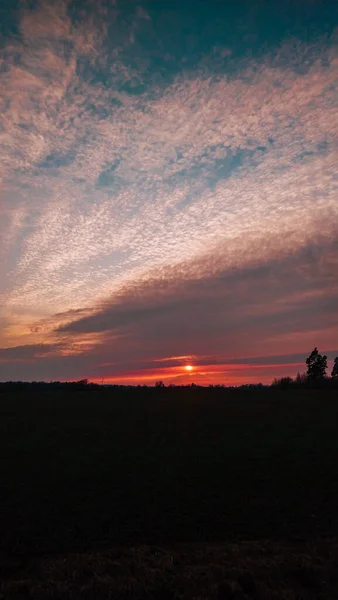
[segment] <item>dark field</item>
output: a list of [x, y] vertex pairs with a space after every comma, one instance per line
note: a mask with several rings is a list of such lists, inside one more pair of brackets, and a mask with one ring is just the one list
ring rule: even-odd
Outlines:
[[[222, 558], [223, 568], [248, 572], [248, 561], [256, 573], [271, 560], [276, 571], [278, 560], [297, 560], [286, 568], [305, 570], [302, 595], [279, 595], [274, 596], [270, 588], [268, 598], [336, 598], [338, 583], [331, 578], [338, 568], [338, 554], [334, 539], [338, 537], [338, 391], [231, 391], [193, 389], [107, 390], [69, 393], [55, 392], [34, 395], [4, 394], [0, 395], [0, 460], [1, 482], [0, 507], [0, 571], [7, 583], [3, 589], [4, 598], [28, 597], [24, 587], [23, 596], [17, 595], [15, 569], [23, 580], [28, 559], [44, 573], [50, 556], [69, 556], [67, 565], [81, 564], [88, 574], [113, 562], [119, 573], [136, 573], [133, 561], [148, 574], [140, 588], [150, 591], [144, 597], [134, 590], [124, 595], [124, 586], [114, 595], [102, 592], [79, 595], [58, 583], [70, 577], [56, 566], [59, 559], [67, 571], [66, 563], [60, 558], [53, 559], [55, 584], [60, 593], [44, 590], [45, 597], [61, 598], [94, 597], [233, 598], [234, 590], [222, 596], [209, 570]], [[166, 588], [167, 574], [203, 565], [203, 559], [209, 565], [208, 595], [197, 595]], [[149, 560], [159, 579], [155, 584], [149, 573]], [[134, 559], [138, 551], [143, 560]], [[234, 578], [229, 574], [225, 585]]]

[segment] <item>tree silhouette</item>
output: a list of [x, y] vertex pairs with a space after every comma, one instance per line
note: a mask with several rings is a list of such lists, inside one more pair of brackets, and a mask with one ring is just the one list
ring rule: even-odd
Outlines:
[[331, 374], [332, 379], [337, 380], [338, 382], [338, 355], [336, 358], [335, 356], [333, 368]]
[[303, 386], [305, 385], [307, 381], [307, 377], [306, 373], [302, 373], [298, 372], [296, 377], [295, 382], [297, 385], [298, 386]]
[[165, 383], [164, 385], [163, 381], [159, 380], [160, 381], [156, 381], [155, 386], [157, 388], [163, 388], [165, 387]]
[[327, 366], [327, 356], [319, 354], [317, 346], [315, 348], [306, 360], [307, 370], [307, 377], [309, 381], [320, 381], [324, 380], [326, 376]]

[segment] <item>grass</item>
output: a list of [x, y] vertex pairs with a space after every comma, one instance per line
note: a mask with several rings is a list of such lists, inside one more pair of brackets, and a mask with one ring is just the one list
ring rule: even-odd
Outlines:
[[[276, 390], [240, 391], [187, 389], [102, 390], [69, 394], [52, 392], [33, 396], [5, 393], [0, 396], [0, 465], [1, 479], [0, 512], [0, 577], [3, 573], [3, 598], [25, 597], [66, 598], [152, 597], [185, 598], [257, 597], [288, 598], [337, 597], [338, 585], [333, 572], [337, 571], [338, 502], [338, 399], [336, 391], [295, 390], [286, 392]], [[255, 580], [256, 596], [243, 589], [242, 575]], [[88, 575], [72, 577], [78, 568]]]
[[28, 560], [12, 560], [0, 566], [2, 574], [1, 598], [8, 600], [21, 600], [29, 598], [36, 600], [88, 600], [99, 599], [142, 600], [146, 598], [154, 600], [208, 600], [312, 600], [317, 599], [336, 600], [338, 585], [338, 544], [331, 541], [316, 546], [301, 544], [280, 544], [268, 542], [179, 545], [171, 547], [138, 546], [101, 552], [39, 557]]

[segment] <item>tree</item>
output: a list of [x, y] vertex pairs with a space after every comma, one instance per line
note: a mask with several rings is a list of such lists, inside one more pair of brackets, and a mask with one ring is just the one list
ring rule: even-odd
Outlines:
[[272, 386], [281, 389], [286, 389], [292, 386], [294, 382], [292, 378], [290, 377], [284, 377], [280, 378], [275, 378], [273, 381]]
[[334, 359], [334, 363], [333, 368], [331, 374], [332, 379], [338, 380], [338, 356]]
[[306, 360], [307, 370], [307, 376], [308, 380], [313, 382], [320, 381], [324, 380], [326, 376], [327, 366], [327, 356], [319, 354], [317, 346], [315, 348]]
[[303, 372], [303, 373], [298, 372], [295, 380], [295, 384], [300, 387], [306, 385], [308, 379], [306, 373]]
[[157, 388], [163, 388], [165, 387], [165, 383], [164, 385], [163, 381], [159, 380], [160, 381], [156, 381], [155, 386]]

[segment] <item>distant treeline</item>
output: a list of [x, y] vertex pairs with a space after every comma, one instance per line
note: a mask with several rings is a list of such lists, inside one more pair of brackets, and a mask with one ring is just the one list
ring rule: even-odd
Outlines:
[[269, 387], [273, 388], [284, 389], [297, 389], [301, 388], [314, 389], [321, 389], [325, 390], [332, 389], [338, 389], [338, 379], [327, 377], [322, 380], [314, 380], [308, 379], [304, 373], [298, 373], [296, 378], [286, 377], [276, 378]]
[[86, 379], [81, 379], [83, 380], [67, 382], [53, 381], [48, 382], [42, 381], [33, 381], [29, 382], [25, 381], [14, 381], [0, 382], [0, 392], [10, 389], [18, 391], [33, 390], [41, 391], [60, 390], [83, 391], [83, 390], [98, 389], [102, 387], [97, 384], [91, 383]]
[[20, 392], [28, 390], [31, 391], [51, 391], [55, 390], [66, 391], [80, 391], [101, 390], [105, 391], [112, 390], [127, 390], [131, 389], [138, 390], [142, 390], [146, 389], [150, 390], [167, 389], [165, 390], [176, 389], [204, 389], [207, 387], [211, 389], [268, 389], [272, 386], [259, 383], [253, 383], [236, 386], [228, 386], [224, 384], [217, 384], [205, 386], [193, 383], [184, 385], [170, 384], [166, 386], [163, 381], [156, 381], [154, 385], [131, 385], [109, 384], [100, 384], [92, 383], [85, 379], [77, 381], [66, 381], [62, 382], [58, 381], [52, 381], [48, 382], [42, 381], [12, 381], [0, 382], [0, 392], [11, 390]]
[[[338, 357], [335, 358], [333, 367], [330, 378], [327, 374], [327, 356], [321, 355], [316, 347], [311, 353], [306, 360], [306, 372], [297, 374], [296, 378], [287, 377], [275, 378], [271, 385], [265, 385], [261, 383], [254, 383], [237, 386], [228, 386], [224, 384], [209, 385], [208, 387], [212, 389], [230, 389], [251, 390], [275, 388], [282, 389], [294, 388], [333, 389], [338, 389]], [[34, 381], [30, 382], [20, 381], [14, 381], [0, 382], [0, 392], [11, 390], [14, 391], [51, 391], [55, 390], [74, 391], [102, 390], [121, 389], [148, 389], [154, 386], [138, 385], [125, 385], [113, 384], [107, 385], [92, 383], [85, 379], [67, 382], [53, 381], [48, 382], [42, 381]], [[165, 389], [180, 388], [205, 388], [205, 386], [195, 384], [181, 385], [170, 384], [166, 387], [164, 382], [160, 380], [155, 382], [155, 388]]]
[[271, 386], [279, 389], [294, 388], [299, 388], [304, 387], [308, 388], [333, 389], [331, 388], [338, 389], [338, 355], [334, 360], [334, 362], [330, 378], [327, 374], [328, 367], [327, 362], [327, 356], [320, 354], [316, 346], [305, 361], [306, 367], [306, 372], [302, 373], [298, 373], [295, 379], [289, 377], [275, 378]]

